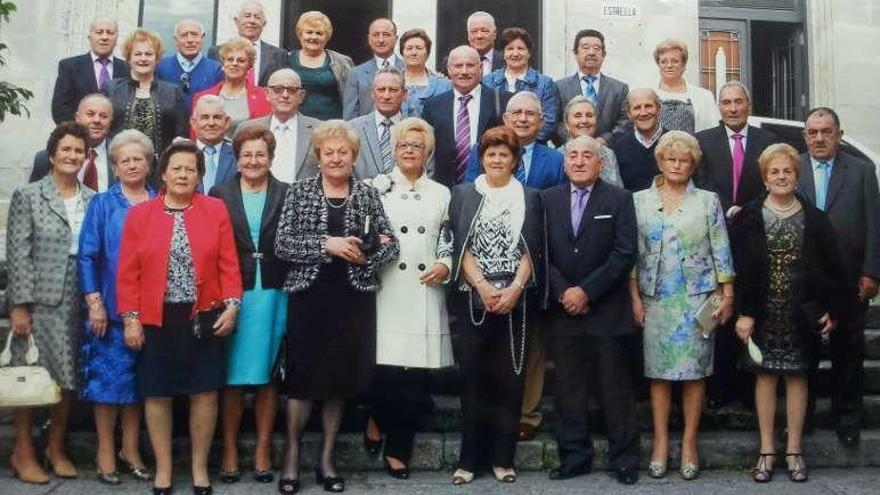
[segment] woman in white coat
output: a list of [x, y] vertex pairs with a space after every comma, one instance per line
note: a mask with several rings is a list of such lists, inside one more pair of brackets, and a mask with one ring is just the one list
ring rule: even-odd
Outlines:
[[[411, 456], [414, 437], [424, 415], [433, 407], [426, 388], [429, 370], [453, 365], [453, 360], [443, 284], [447, 281], [451, 269], [452, 240], [446, 224], [450, 192], [446, 187], [428, 178], [425, 165], [434, 148], [433, 128], [422, 119], [408, 117], [393, 127], [391, 139], [396, 165], [390, 173], [376, 176], [371, 183], [381, 194], [383, 206], [400, 242], [400, 255], [396, 263], [390, 264], [380, 271], [382, 287], [377, 294], [377, 366], [373, 387], [373, 418], [385, 436], [384, 459], [386, 469], [394, 478], [405, 479], [409, 477], [408, 464]], [[365, 443], [378, 451], [377, 440], [370, 441], [365, 435]]]

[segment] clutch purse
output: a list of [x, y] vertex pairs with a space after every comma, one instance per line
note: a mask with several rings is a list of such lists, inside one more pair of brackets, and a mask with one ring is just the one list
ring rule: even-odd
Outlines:
[[721, 298], [714, 294], [709, 296], [697, 310], [695, 317], [701, 329], [703, 338], [708, 339], [718, 324], [717, 320], [712, 318], [712, 314], [717, 310], [721, 303]]
[[26, 366], [9, 366], [12, 356], [11, 345], [14, 334], [10, 330], [4, 350], [0, 354], [0, 407], [29, 407], [51, 405], [61, 401], [61, 390], [45, 368], [38, 366], [39, 352], [32, 335], [28, 335], [28, 349], [26, 353]]
[[752, 361], [757, 365], [761, 365], [763, 361], [763, 355], [760, 349], [750, 336], [747, 342], [747, 347], [748, 353]]
[[286, 384], [287, 376], [288, 348], [287, 336], [285, 334], [282, 338], [280, 347], [271, 371], [270, 377], [275, 385], [282, 386]]
[[193, 334], [196, 339], [201, 339], [207, 335], [212, 335], [214, 331], [213, 327], [226, 307], [221, 307], [203, 311], [198, 311], [193, 321]]
[[[515, 278], [515, 273], [511, 272], [499, 272], [485, 275], [484, 278], [486, 282], [496, 289], [501, 290], [510, 286]], [[483, 302], [480, 297], [472, 298], [473, 302], [473, 307], [480, 310], [485, 310]], [[476, 288], [472, 288], [471, 293], [475, 292]]]

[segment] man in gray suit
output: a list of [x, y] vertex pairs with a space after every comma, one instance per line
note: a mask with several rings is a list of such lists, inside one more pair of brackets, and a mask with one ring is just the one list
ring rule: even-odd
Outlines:
[[390, 20], [385, 18], [380, 18], [375, 20], [370, 24], [368, 32], [368, 43], [373, 53], [373, 57], [356, 67], [349, 73], [343, 93], [343, 119], [349, 120], [366, 115], [373, 111], [373, 102], [371, 89], [377, 70], [387, 67], [393, 67], [402, 70], [404, 66], [403, 60], [394, 53], [398, 38], [396, 25]]
[[272, 174], [280, 181], [291, 183], [296, 180], [316, 176], [318, 162], [311, 145], [311, 135], [313, 130], [321, 121], [298, 113], [298, 109], [305, 95], [299, 75], [291, 69], [284, 68], [276, 71], [269, 77], [267, 89], [267, 98], [273, 111], [270, 116], [244, 121], [236, 129], [236, 133], [247, 126], [260, 125], [270, 129], [276, 140], [276, 147], [271, 169]]
[[372, 178], [379, 174], [389, 173], [394, 165], [394, 153], [391, 146], [391, 135], [393, 126], [400, 122], [402, 116], [400, 110], [406, 95], [406, 91], [402, 72], [392, 67], [387, 67], [379, 70], [375, 75], [372, 85], [372, 99], [375, 109], [368, 114], [351, 120], [350, 124], [358, 133], [361, 139], [361, 144], [354, 170], [355, 176], [361, 179]]
[[865, 317], [869, 301], [877, 294], [880, 275], [880, 195], [874, 165], [839, 150], [843, 133], [838, 115], [831, 108], [819, 107], [808, 111], [804, 133], [808, 151], [800, 156], [799, 191], [828, 215], [834, 229], [845, 265], [850, 302], [830, 340], [833, 382], [832, 408], [837, 436], [844, 445], [853, 446], [859, 442], [862, 407], [862, 396]]
[[[604, 37], [601, 32], [591, 29], [585, 29], [578, 32], [575, 38], [573, 52], [578, 64], [578, 72], [556, 82], [561, 104], [559, 108], [564, 108], [568, 101], [575, 96], [584, 95], [592, 101], [597, 112], [597, 141], [606, 146], [610, 146], [613, 134], [622, 132], [628, 122], [627, 111], [627, 96], [630, 88], [623, 82], [601, 73], [601, 69], [606, 53]], [[559, 139], [554, 140], [560, 145], [568, 138], [563, 121], [559, 128]]]

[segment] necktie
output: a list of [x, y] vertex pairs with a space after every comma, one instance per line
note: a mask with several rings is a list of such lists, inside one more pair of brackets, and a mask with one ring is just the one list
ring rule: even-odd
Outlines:
[[584, 94], [591, 102], [594, 106], [597, 104], [598, 96], [595, 87], [593, 83], [597, 78], [593, 74], [588, 76], [583, 76], [582, 79], [585, 83], [585, 87]]
[[217, 168], [215, 159], [216, 157], [216, 149], [212, 146], [205, 146], [203, 150], [205, 157], [205, 175], [203, 179], [203, 192], [207, 194], [212, 186], [215, 184]]
[[107, 57], [102, 57], [97, 60], [101, 65], [98, 81], [98, 90], [104, 90], [106, 85], [110, 80], [110, 76], [108, 68], [110, 61]]
[[527, 178], [525, 162], [525, 157], [526, 151], [524, 147], [520, 154], [519, 161], [517, 169], [515, 173], [515, 177], [521, 184], [525, 185]]
[[734, 146], [732, 158], [733, 164], [733, 202], [736, 203], [737, 201], [738, 190], [741, 178], [742, 170], [744, 162], [744, 155], [745, 153], [742, 141], [744, 137], [741, 133], [736, 133], [731, 136], [734, 140]]
[[96, 192], [98, 191], [98, 178], [96, 161], [97, 153], [94, 148], [89, 148], [83, 179], [83, 184]]
[[482, 69], [482, 74], [485, 75], [491, 72], [491, 66], [489, 62], [489, 60], [487, 56], [484, 55], [480, 57]]
[[383, 165], [382, 173], [386, 173], [390, 171], [393, 165], [391, 148], [390, 143], [390, 130], [393, 124], [393, 123], [390, 119], [386, 119], [381, 123], [382, 131], [380, 138], [380, 148]]
[[819, 173], [818, 176], [818, 180], [815, 185], [816, 187], [816, 206], [820, 209], [824, 211], [826, 210], [826, 198], [830, 174], [829, 173], [830, 163], [823, 161], [817, 164], [816, 168]]
[[470, 94], [459, 97], [460, 106], [457, 117], [455, 138], [456, 148], [456, 184], [463, 182], [465, 173], [469, 158], [471, 145], [470, 141], [471, 137], [470, 120], [468, 108], [468, 102], [474, 97]]
[[587, 190], [586, 188], [576, 188], [575, 192], [577, 195], [571, 206], [571, 218], [573, 234], [576, 236], [579, 226], [584, 210], [584, 200]]

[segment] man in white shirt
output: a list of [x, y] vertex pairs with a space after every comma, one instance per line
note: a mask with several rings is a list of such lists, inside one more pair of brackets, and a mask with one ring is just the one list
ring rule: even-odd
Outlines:
[[232, 146], [229, 142], [223, 140], [231, 119], [224, 109], [224, 100], [216, 95], [204, 95], [197, 101], [190, 120], [190, 124], [195, 134], [197, 147], [204, 153], [205, 163], [205, 170], [200, 187], [201, 192], [206, 193], [210, 192], [211, 188], [232, 178], [237, 170], [236, 160]]
[[374, 78], [372, 93], [372, 99], [375, 109], [366, 115], [350, 120], [351, 125], [361, 137], [361, 144], [354, 170], [355, 176], [361, 179], [372, 178], [379, 174], [388, 174], [394, 166], [394, 154], [391, 145], [391, 135], [393, 127], [402, 120], [401, 107], [406, 95], [403, 73], [395, 68], [389, 66], [381, 69], [377, 72]]
[[369, 27], [367, 40], [373, 55], [370, 59], [356, 67], [349, 73], [343, 93], [343, 119], [350, 120], [373, 112], [372, 86], [374, 78], [378, 70], [387, 67], [394, 67], [403, 71], [404, 65], [402, 58], [396, 55], [394, 51], [398, 38], [396, 25], [390, 19], [380, 18], [373, 21]]
[[[289, 66], [290, 56], [288, 51], [261, 40], [261, 36], [267, 22], [263, 6], [259, 1], [246, 1], [241, 4], [238, 12], [232, 17], [237, 29], [238, 35], [250, 41], [256, 50], [256, 58], [252, 69], [253, 75], [253, 83], [265, 87], [271, 74], [278, 69]], [[209, 58], [219, 60], [219, 49], [215, 46], [208, 53]]]

